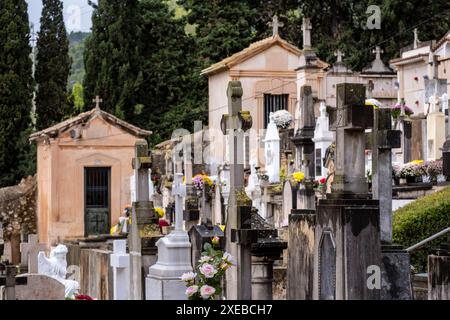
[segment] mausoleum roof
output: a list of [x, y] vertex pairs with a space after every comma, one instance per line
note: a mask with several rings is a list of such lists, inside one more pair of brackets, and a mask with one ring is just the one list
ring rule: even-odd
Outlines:
[[450, 30], [443, 36], [445, 37], [442, 37], [432, 48], [433, 53], [435, 51], [443, 44], [448, 41], [450, 41]]
[[87, 123], [98, 116], [115, 126], [119, 127], [123, 129], [131, 134], [140, 138], [144, 138], [151, 135], [153, 133], [150, 131], [144, 130], [122, 120], [111, 114], [104, 111], [99, 108], [93, 108], [92, 110], [82, 113], [72, 118], [66, 120], [53, 126], [43, 130], [30, 135], [30, 141], [35, 141], [40, 139], [44, 137], [48, 137], [52, 138], [56, 137], [60, 134], [78, 125]]
[[[278, 45], [295, 55], [299, 56], [302, 54], [302, 50], [283, 39], [277, 34], [277, 35], [267, 38], [251, 44], [249, 47], [219, 62], [212, 65], [206, 69], [202, 70], [201, 75], [210, 75], [218, 73], [223, 71], [228, 70], [234, 66], [245, 61], [266, 50], [270, 48], [275, 45]], [[320, 66], [326, 67], [328, 65], [321, 61], [319, 61]]]

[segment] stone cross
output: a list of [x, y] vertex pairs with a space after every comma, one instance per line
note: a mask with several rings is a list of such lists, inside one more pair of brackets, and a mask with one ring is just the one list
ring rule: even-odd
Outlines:
[[97, 95], [95, 99], [93, 99], [93, 101], [96, 105], [96, 107], [94, 108], [99, 109], [100, 109], [100, 104], [104, 101], [98, 96]]
[[373, 127], [373, 108], [368, 108], [365, 104], [365, 88], [363, 84], [342, 83], [337, 85], [337, 110], [335, 127], [336, 129], [336, 173], [333, 186], [333, 191], [349, 196], [367, 198], [368, 194], [368, 187], [365, 174], [365, 147], [366, 143], [365, 130]]
[[274, 15], [272, 22], [269, 23], [269, 24], [273, 29], [273, 35], [274, 37], [278, 35], [279, 35], [279, 28], [284, 27], [284, 25], [281, 21], [280, 23], [277, 15]]
[[374, 110], [374, 127], [372, 133], [373, 138], [372, 147], [372, 188], [373, 198], [379, 200], [380, 214], [380, 235], [382, 243], [392, 243], [392, 154], [391, 149], [401, 147], [401, 131], [397, 130], [392, 130], [391, 114], [390, 109], [381, 108]]
[[130, 278], [129, 274], [130, 262], [130, 256], [126, 252], [126, 248], [127, 240], [114, 240], [113, 245], [113, 252], [110, 257], [110, 264], [113, 269], [113, 300], [130, 300]]
[[337, 59], [336, 63], [339, 64], [337, 63], [341, 63], [343, 62], [343, 58], [345, 55], [339, 48], [334, 54], [337, 58]]
[[309, 18], [303, 18], [302, 26], [303, 36], [303, 49], [311, 49], [312, 45], [311, 38], [311, 34], [312, 26]]
[[183, 175], [183, 174], [178, 172], [174, 174], [174, 179], [172, 187], [172, 195], [174, 196], [175, 202], [175, 230], [178, 231], [182, 231], [183, 229], [183, 198], [186, 197], [186, 185], [182, 183]]
[[376, 60], [381, 60], [381, 54], [385, 52], [378, 46], [376, 46], [375, 50], [374, 50], [371, 52], [376, 54]]
[[154, 213], [153, 204], [149, 199], [149, 169], [151, 165], [151, 159], [148, 153], [148, 145], [146, 140], [138, 140], [135, 144], [135, 156], [132, 163], [133, 168], [135, 172], [134, 174], [137, 178], [135, 182], [136, 202], [133, 203], [132, 210], [131, 224], [130, 231], [128, 235], [130, 260], [130, 276], [131, 280], [130, 291], [130, 300], [142, 300], [143, 296], [142, 281], [142, 240], [140, 235], [142, 230], [148, 225], [156, 223], [158, 220]]
[[20, 243], [21, 259], [21, 264], [24, 266], [28, 266], [28, 273], [38, 273], [38, 253], [46, 250], [46, 244], [40, 244], [39, 242], [38, 235], [32, 234], [28, 236], [28, 243]]
[[252, 295], [251, 286], [251, 243], [236, 243], [232, 238], [232, 233], [244, 229], [244, 221], [242, 206], [239, 198], [245, 193], [244, 186], [244, 165], [243, 160], [244, 132], [251, 127], [252, 122], [250, 113], [242, 111], [242, 101], [243, 89], [240, 81], [230, 81], [227, 90], [228, 102], [228, 114], [223, 115], [221, 123], [222, 132], [228, 136], [228, 142], [230, 153], [230, 192], [227, 217], [226, 218], [226, 235], [227, 249], [231, 254], [237, 258], [237, 267], [228, 270], [226, 292], [228, 300], [250, 300]]

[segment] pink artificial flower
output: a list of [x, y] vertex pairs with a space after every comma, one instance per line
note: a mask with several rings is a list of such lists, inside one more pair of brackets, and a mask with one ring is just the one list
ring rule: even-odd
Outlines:
[[199, 288], [197, 285], [195, 285], [188, 287], [186, 290], [186, 295], [189, 297], [191, 297], [197, 293]]
[[201, 287], [200, 292], [200, 294], [204, 300], [208, 299], [215, 294], [216, 291], [215, 288], [212, 287], [207, 285], [205, 285]]
[[204, 263], [199, 269], [202, 274], [207, 278], [213, 278], [217, 272], [216, 268], [212, 265], [208, 263]]

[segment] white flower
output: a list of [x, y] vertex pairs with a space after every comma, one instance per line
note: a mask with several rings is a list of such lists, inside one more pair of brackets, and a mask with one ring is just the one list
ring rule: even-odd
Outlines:
[[222, 259], [227, 263], [232, 265], [236, 265], [234, 258], [232, 255], [226, 252], [223, 255]]
[[197, 293], [199, 288], [197, 285], [195, 285], [188, 287], [186, 290], [186, 294], [189, 298], [190, 297]]
[[213, 295], [214, 295], [216, 291], [215, 288], [212, 287], [207, 285], [205, 285], [201, 287], [200, 291], [200, 295], [201, 295], [204, 300], [205, 298], [205, 300], [209, 298]]
[[195, 279], [197, 275], [198, 274], [191, 272], [187, 272], [189, 273], [185, 273], [181, 276], [181, 280], [185, 282], [187, 282], [195, 280]]
[[202, 256], [200, 260], [198, 261], [201, 263], [205, 263], [210, 261], [211, 259], [211, 257], [207, 256]]
[[288, 128], [292, 122], [292, 115], [286, 110], [280, 110], [273, 113], [273, 119], [278, 128]]
[[199, 267], [200, 272], [207, 278], [213, 278], [217, 272], [216, 268], [213, 265], [206, 263]]

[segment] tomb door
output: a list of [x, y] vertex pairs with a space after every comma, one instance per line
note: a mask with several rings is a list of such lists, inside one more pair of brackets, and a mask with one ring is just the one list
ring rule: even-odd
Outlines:
[[85, 236], [99, 235], [104, 234], [109, 234], [110, 226], [110, 207], [111, 173], [111, 168], [105, 167], [87, 167], [84, 172], [85, 190]]

